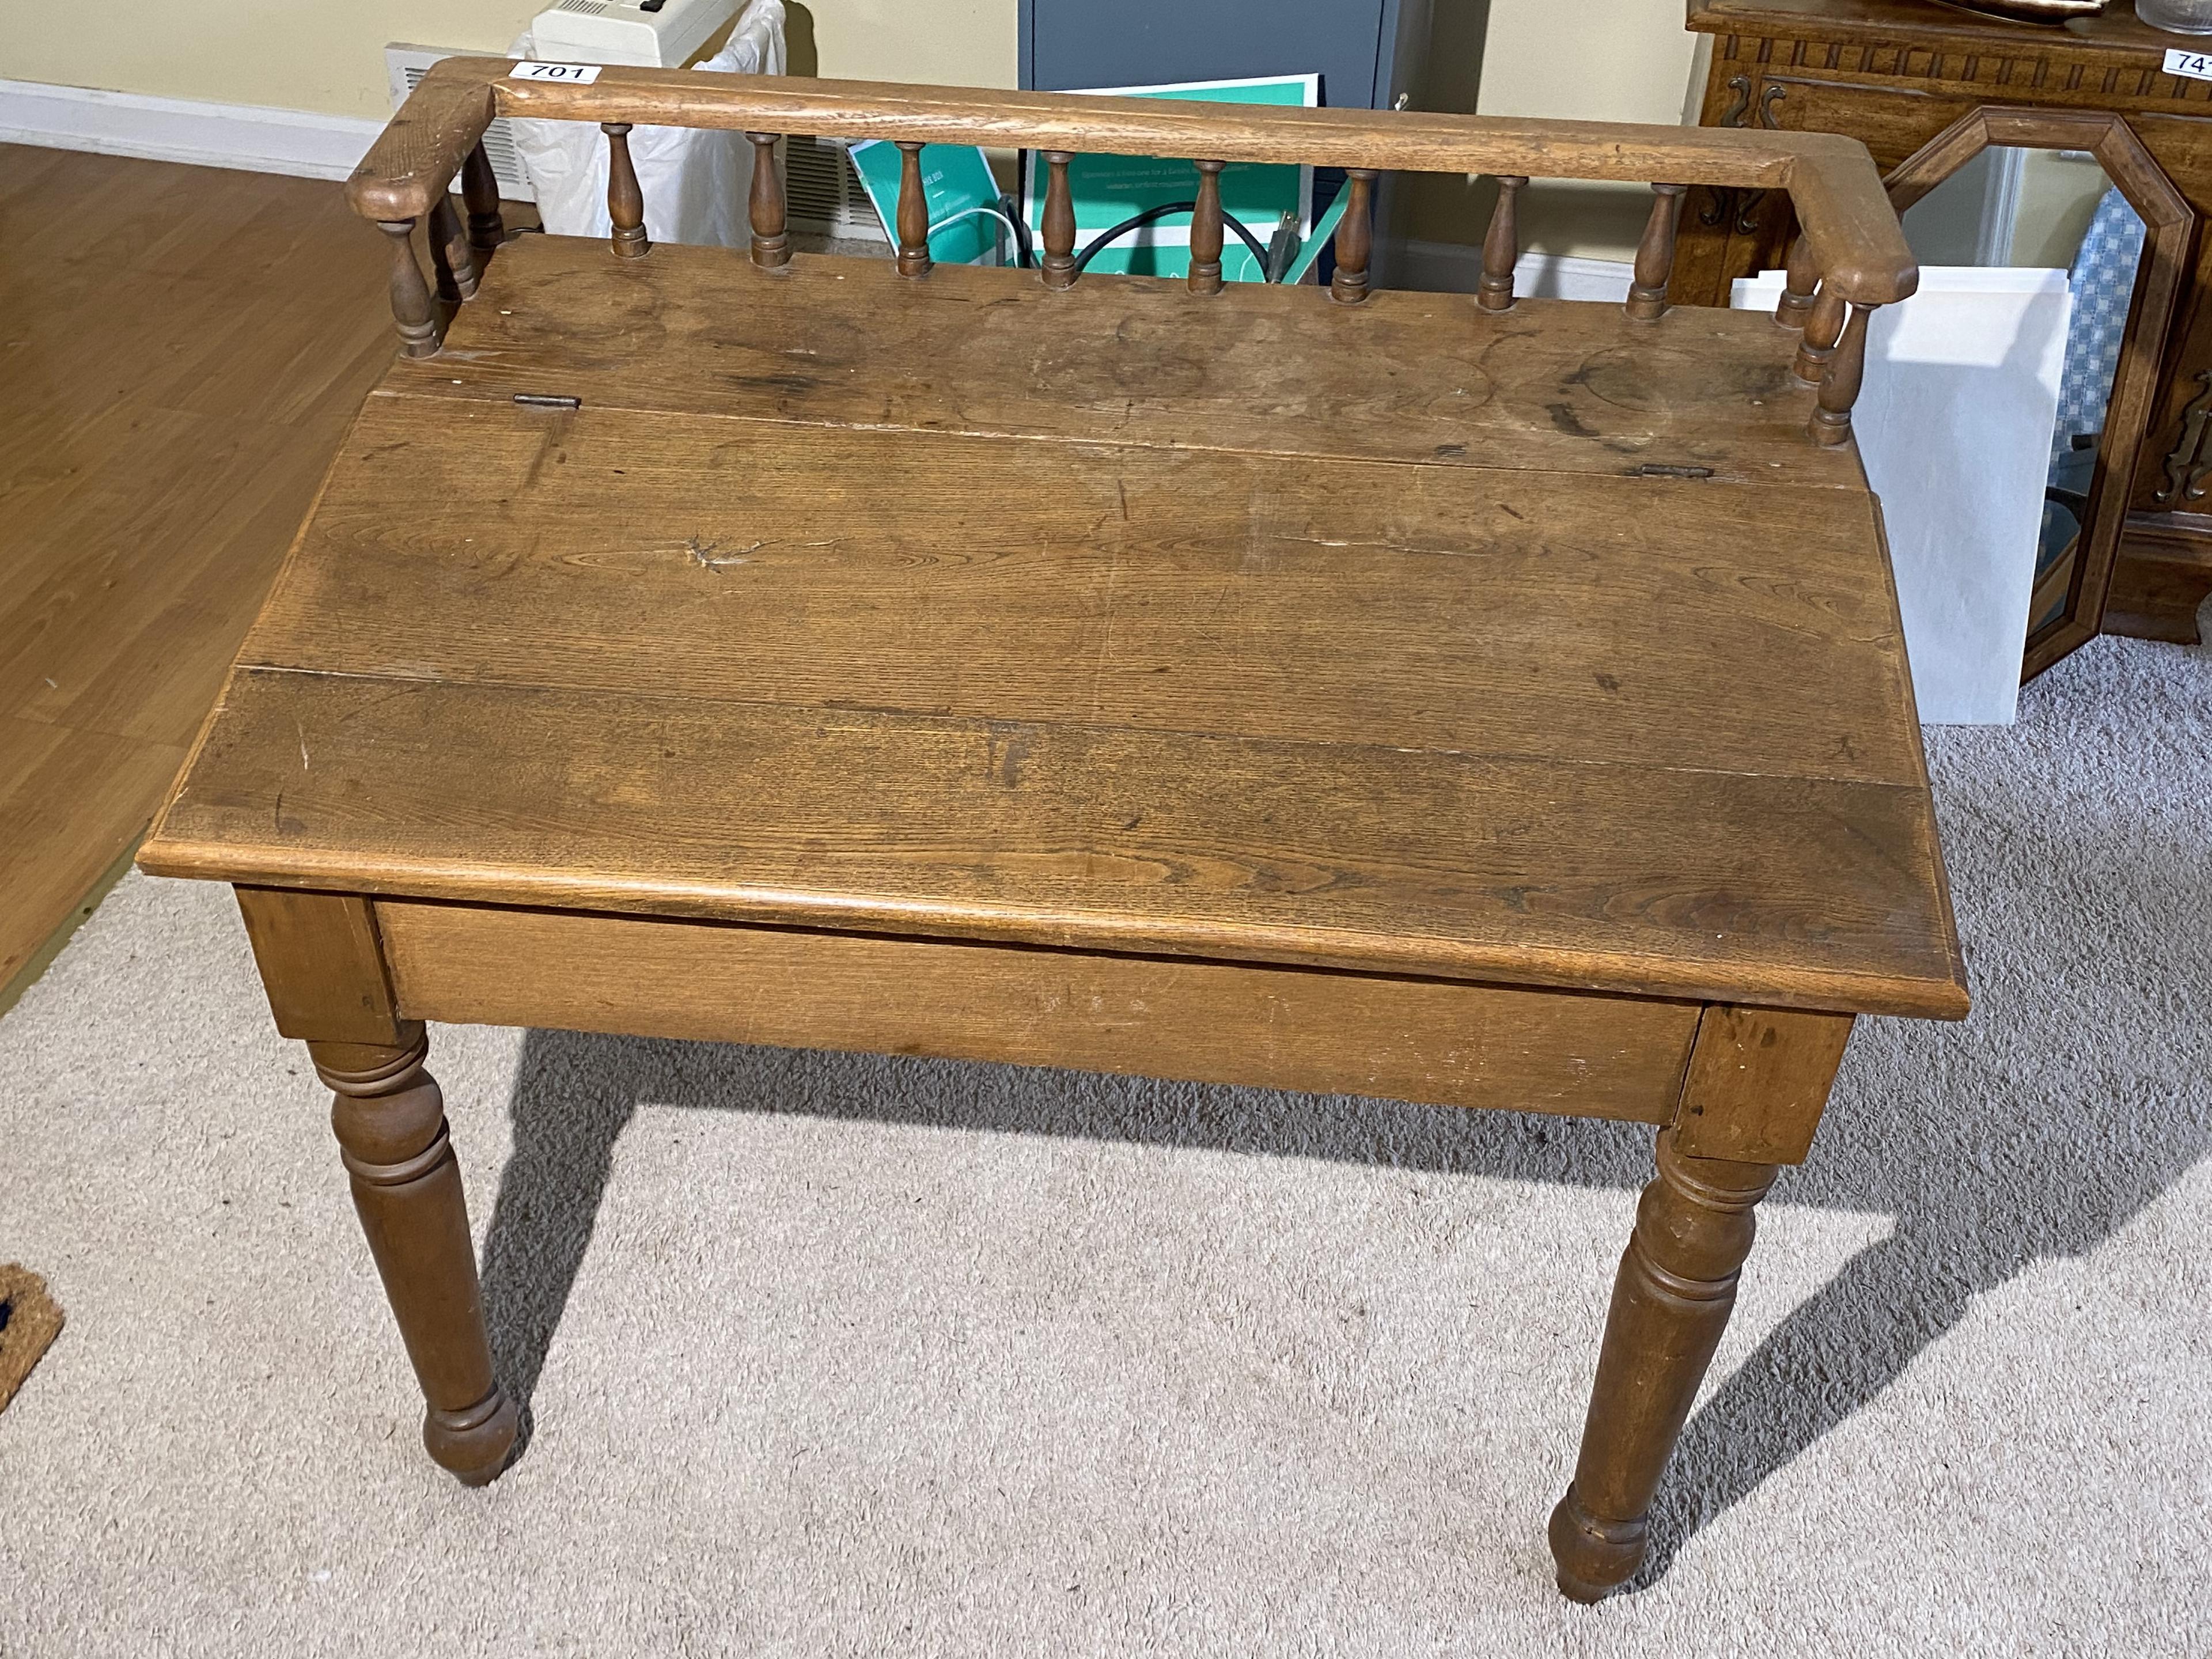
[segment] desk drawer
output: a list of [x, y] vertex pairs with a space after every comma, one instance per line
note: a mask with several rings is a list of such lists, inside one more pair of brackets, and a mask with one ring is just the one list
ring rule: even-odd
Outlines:
[[1700, 1009], [1696, 1004], [1194, 960], [1103, 955], [941, 940], [806, 932], [708, 922], [384, 900], [375, 908], [398, 997], [410, 1018], [988, 1060], [1664, 1123], [1673, 1117]]

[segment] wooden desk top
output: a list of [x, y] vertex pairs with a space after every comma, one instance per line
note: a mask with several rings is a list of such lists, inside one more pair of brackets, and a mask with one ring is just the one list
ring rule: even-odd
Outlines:
[[[1492, 316], [1465, 297], [1382, 292], [1355, 308], [1306, 291], [1241, 287], [1196, 300], [1178, 283], [1096, 276], [1051, 295], [1030, 274], [802, 258], [778, 275], [724, 252], [666, 246], [619, 262], [602, 245], [530, 235], [503, 249], [435, 359], [397, 363], [362, 412], [141, 863], [152, 872], [272, 884], [1229, 958], [1852, 1011], [1956, 1017], [1966, 1005], [1887, 559], [1856, 455], [1804, 438], [1811, 395], [1787, 376], [1792, 338], [1762, 314], [1685, 309], [1638, 325], [1613, 307], [1531, 301]], [[516, 404], [515, 393], [580, 398], [576, 410]]]

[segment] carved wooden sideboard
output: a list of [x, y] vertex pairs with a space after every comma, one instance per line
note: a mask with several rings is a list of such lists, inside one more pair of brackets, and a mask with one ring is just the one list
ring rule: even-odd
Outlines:
[[[2162, 355], [2146, 435], [2130, 491], [2126, 524], [2103, 622], [2105, 631], [2188, 642], [2197, 640], [2196, 610], [2212, 587], [2212, 257], [2202, 229], [2212, 210], [2212, 82], [2165, 73], [2164, 52], [2205, 45], [2142, 25], [2124, 0], [2103, 16], [2054, 27], [2004, 22], [1916, 0], [1688, 0], [1688, 27], [1713, 37], [1700, 125], [1844, 133], [1864, 142], [1886, 173], [1977, 107], [2117, 112], [2198, 216], [2167, 338], [2145, 343]], [[1693, 189], [1685, 213], [1672, 294], [1684, 302], [1726, 305], [1731, 279], [1784, 264], [1792, 228], [1789, 202], [1782, 192]]]

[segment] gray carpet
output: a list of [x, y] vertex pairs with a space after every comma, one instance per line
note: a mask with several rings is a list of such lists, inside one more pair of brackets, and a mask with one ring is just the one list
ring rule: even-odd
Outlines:
[[1770, 1200], [1741, 1304], [1656, 1522], [1662, 1546], [1638, 1593], [1585, 1610], [1553, 1594], [1541, 1527], [1571, 1462], [1609, 1279], [1650, 1157], [1646, 1131], [1001, 1068], [461, 1029], [433, 1034], [472, 1195], [501, 1365], [535, 1424], [522, 1461], [488, 1492], [463, 1492], [422, 1456], [414, 1387], [348, 1206], [319, 1090], [266, 1020], [236, 917], [222, 890], [130, 878], [0, 1027], [0, 1251], [46, 1273], [70, 1323], [0, 1425], [0, 1654], [1279, 1654], [2165, 1653], [2205, 1650], [2212, 1481], [2212, 653], [2105, 640], [2029, 690], [2017, 728], [1929, 734], [1978, 1012], [1960, 1028], [1873, 1021], [1855, 1037], [1821, 1144]]

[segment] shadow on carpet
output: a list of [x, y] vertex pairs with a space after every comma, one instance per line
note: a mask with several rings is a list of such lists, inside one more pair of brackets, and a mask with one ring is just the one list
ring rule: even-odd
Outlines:
[[[2212, 1148], [2212, 1022], [2188, 988], [2212, 981], [2212, 861], [2193, 808], [2123, 756], [2112, 762], [2130, 788], [2149, 791], [2138, 811], [2088, 793], [2064, 811], [2051, 803], [1984, 737], [1930, 746], [1978, 1007], [1964, 1025], [1866, 1019], [1856, 1032], [1811, 1162], [1778, 1183], [1780, 1201], [1893, 1214], [1893, 1233], [1861, 1251], [1712, 1388], [1686, 1428], [1652, 1517], [1653, 1554], [1632, 1589], [1656, 1582], [1689, 1539], [1887, 1389], [1988, 1292], [2041, 1259], [2081, 1256], [2100, 1245]], [[526, 1450], [530, 1401], [591, 1238], [617, 1139], [641, 1103], [861, 1120], [1383, 1165], [1445, 1175], [1634, 1188], [1650, 1177], [1651, 1131], [1637, 1126], [980, 1065], [533, 1031], [510, 1101], [515, 1137], [487, 1236], [483, 1287], [498, 1372], [522, 1409]]]

